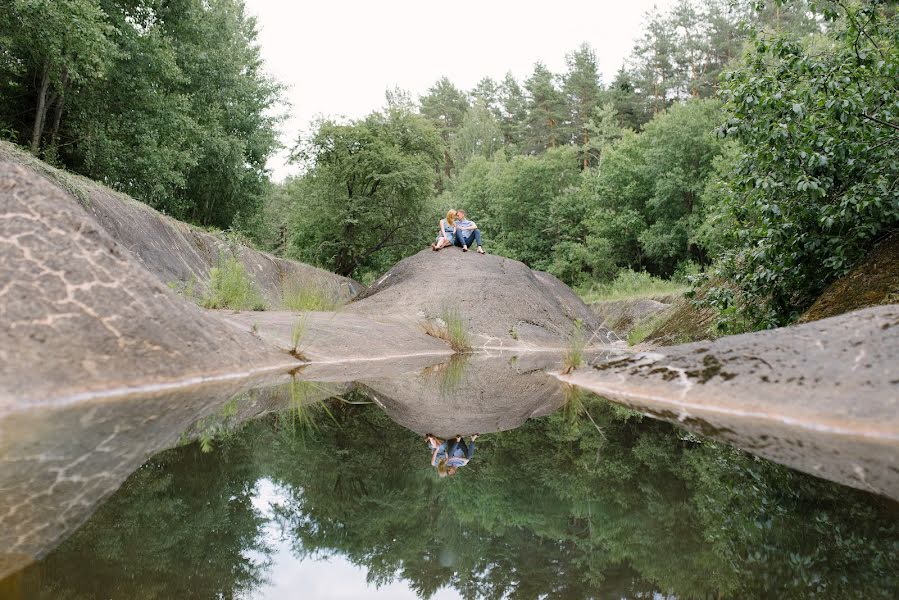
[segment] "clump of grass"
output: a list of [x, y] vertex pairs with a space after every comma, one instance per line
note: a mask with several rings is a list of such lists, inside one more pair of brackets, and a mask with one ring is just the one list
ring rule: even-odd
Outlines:
[[458, 306], [444, 306], [438, 319], [426, 321], [424, 325], [425, 333], [448, 342], [453, 350], [458, 353], [471, 351], [470, 338], [467, 324]]
[[569, 338], [569, 345], [563, 357], [563, 365], [562, 374], [569, 374], [582, 365], [584, 361], [584, 352], [586, 344], [586, 339], [582, 320], [575, 320], [573, 328]]
[[305, 361], [305, 357], [300, 350], [299, 347], [300, 342], [306, 330], [306, 322], [307, 318], [305, 314], [302, 314], [298, 319], [294, 326], [291, 337], [292, 344], [292, 348], [290, 352], [294, 357]]
[[251, 281], [242, 263], [232, 256], [224, 260], [220, 260], [220, 265], [211, 269], [209, 287], [201, 302], [202, 306], [206, 308], [226, 308], [236, 310], [265, 310], [265, 304], [264, 300]]
[[689, 290], [689, 286], [679, 281], [667, 280], [653, 276], [645, 272], [638, 272], [627, 269], [619, 272], [615, 279], [607, 283], [594, 283], [591, 287], [584, 289], [579, 289], [578, 293], [585, 303], [597, 302], [670, 295], [681, 295]]
[[295, 281], [287, 283], [282, 286], [282, 307], [292, 311], [336, 311], [343, 303], [335, 289], [326, 289], [325, 285], [317, 282], [307, 285], [303, 285]]

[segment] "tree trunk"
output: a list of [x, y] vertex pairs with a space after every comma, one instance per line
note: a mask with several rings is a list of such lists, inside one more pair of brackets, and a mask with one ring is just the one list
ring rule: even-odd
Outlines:
[[589, 141], [589, 135], [585, 128], [583, 135], [583, 143], [584, 149], [583, 168], [584, 170], [588, 169], [589, 165], [589, 153], [587, 149], [587, 145]]
[[49, 61], [45, 61], [42, 76], [40, 87], [38, 93], [38, 101], [32, 135], [31, 146], [31, 150], [33, 154], [37, 155], [40, 149], [40, 142], [42, 135], [47, 109], [47, 93], [50, 81], [49, 72]]
[[67, 74], [63, 74], [62, 85], [54, 109], [54, 113], [50, 136], [50, 145], [54, 148], [57, 146], [59, 129], [65, 101], [65, 94], [68, 82]]

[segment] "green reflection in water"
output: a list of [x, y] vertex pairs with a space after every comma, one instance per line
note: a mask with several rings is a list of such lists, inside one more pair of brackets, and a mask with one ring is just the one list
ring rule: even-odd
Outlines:
[[283, 486], [287, 498], [272, 517], [287, 533], [298, 556], [338, 553], [366, 569], [373, 584], [403, 578], [424, 598], [448, 584], [466, 598], [648, 598], [654, 590], [684, 598], [893, 598], [898, 588], [899, 532], [896, 503], [818, 480], [697, 437], [596, 398], [577, 395], [566, 410], [529, 422], [516, 430], [482, 436], [473, 461], [453, 478], [439, 480], [429, 463], [430, 453], [421, 438], [398, 426], [375, 407], [334, 401], [314, 428], [287, 413], [252, 422], [203, 453], [197, 443], [163, 452], [144, 465], [80, 530], [43, 561], [17, 576], [26, 598], [231, 598], [251, 591], [265, 579], [269, 553], [263, 534], [264, 519], [250, 503], [255, 482], [264, 476]]

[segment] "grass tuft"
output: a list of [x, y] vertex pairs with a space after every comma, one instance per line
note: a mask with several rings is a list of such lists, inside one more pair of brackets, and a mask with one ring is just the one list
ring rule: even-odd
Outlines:
[[300, 342], [306, 330], [307, 315], [303, 314], [298, 319], [292, 331], [292, 349], [290, 353], [296, 358], [301, 360], [305, 360], [305, 357], [300, 350], [299, 347]]
[[299, 312], [312, 311], [334, 311], [341, 307], [343, 303], [335, 289], [325, 289], [325, 284], [317, 282], [305, 286], [297, 282], [293, 281], [285, 284], [282, 288], [282, 306], [286, 309]]
[[586, 344], [586, 339], [582, 320], [577, 319], [574, 323], [573, 329], [569, 339], [569, 345], [563, 358], [563, 365], [562, 374], [569, 374], [579, 367], [584, 363], [584, 351]]
[[653, 276], [645, 272], [638, 272], [627, 269], [619, 272], [613, 281], [606, 283], [594, 283], [590, 288], [576, 290], [578, 294], [585, 303], [589, 303], [669, 295], [681, 295], [689, 290], [689, 286], [677, 281], [667, 280]]
[[211, 269], [209, 287], [201, 302], [203, 307], [212, 309], [219, 308], [226, 308], [236, 310], [265, 310], [265, 304], [264, 300], [251, 281], [242, 263], [233, 257], [220, 261], [220, 265]]
[[453, 350], [458, 353], [471, 351], [470, 338], [467, 324], [460, 309], [456, 306], [445, 306], [441, 311], [439, 318], [426, 321], [423, 326], [426, 334], [448, 342]]

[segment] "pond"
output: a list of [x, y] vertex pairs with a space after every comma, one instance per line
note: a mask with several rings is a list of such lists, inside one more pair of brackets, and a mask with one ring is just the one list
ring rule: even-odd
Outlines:
[[[9, 548], [4, 560], [30, 555], [39, 560], [10, 569], [0, 585], [1, 598], [683, 598], [895, 598], [899, 587], [899, 507], [895, 501], [806, 475], [561, 384], [544, 374], [541, 360], [504, 357], [490, 360], [457, 361], [346, 383], [332, 377], [302, 378], [254, 389], [196, 392], [189, 398], [156, 397], [139, 404], [69, 406], [4, 424], [2, 497], [9, 504], [2, 522]], [[422, 433], [480, 435], [469, 461], [452, 476], [440, 477]], [[15, 435], [42, 422], [41, 437]]]

